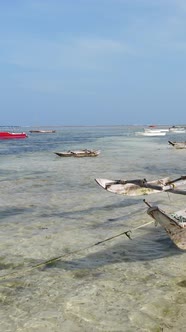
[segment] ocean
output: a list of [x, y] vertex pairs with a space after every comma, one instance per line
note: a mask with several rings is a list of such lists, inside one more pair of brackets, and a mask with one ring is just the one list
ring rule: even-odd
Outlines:
[[[137, 227], [153, 220], [146, 213], [147, 207], [143, 201], [144, 197], [150, 204], [157, 205], [168, 213], [176, 211], [185, 207], [185, 196], [168, 193], [155, 193], [148, 196], [137, 196], [133, 197], [117, 195], [104, 190], [95, 182], [95, 178], [118, 179], [143, 179], [152, 180], [169, 176], [173, 179], [185, 174], [186, 150], [175, 150], [167, 141], [186, 141], [185, 134], [169, 133], [162, 137], [136, 137], [135, 132], [140, 130], [141, 126], [117, 126], [99, 127], [56, 127], [56, 133], [40, 134], [29, 133], [30, 128], [16, 128], [16, 131], [27, 131], [29, 137], [25, 139], [0, 141], [0, 179], [1, 183], [0, 204], [0, 332], [153, 332], [185, 332], [186, 320], [186, 253], [175, 246], [161, 227], [150, 224], [138, 229]], [[84, 148], [101, 150], [100, 156], [92, 158], [62, 158], [53, 153]], [[126, 235], [116, 236], [126, 230], [132, 230], [130, 239]], [[60, 258], [47, 264], [44, 262], [57, 257]]]

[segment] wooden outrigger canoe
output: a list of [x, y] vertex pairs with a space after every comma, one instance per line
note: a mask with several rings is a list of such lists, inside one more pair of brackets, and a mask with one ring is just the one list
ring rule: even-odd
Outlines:
[[171, 214], [166, 213], [157, 206], [151, 206], [148, 202], [144, 201], [148, 206], [147, 214], [149, 215], [158, 223], [164, 228], [170, 238], [173, 242], [179, 249], [186, 250], [186, 209], [180, 210]]
[[[95, 179], [96, 183], [98, 184], [104, 189], [108, 191], [116, 194], [130, 196], [147, 195], [155, 193], [165, 192], [170, 192], [175, 194], [179, 194], [186, 195], [186, 176], [182, 176], [178, 178], [173, 180], [172, 180], [168, 177], [151, 181], [147, 181], [146, 179], [122, 180], [112, 180], [99, 178]], [[180, 189], [180, 187], [185, 185], [185, 189]]]
[[99, 155], [100, 154], [100, 150], [91, 150], [85, 149], [83, 150], [66, 151], [62, 152], [53, 152], [57, 155], [61, 157], [95, 157]]
[[174, 148], [179, 149], [186, 149], [186, 142], [176, 142], [168, 141], [168, 143], [174, 147]]

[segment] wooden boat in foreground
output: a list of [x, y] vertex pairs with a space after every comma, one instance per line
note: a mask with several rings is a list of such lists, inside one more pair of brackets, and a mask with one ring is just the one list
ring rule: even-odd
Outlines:
[[148, 206], [147, 214], [149, 215], [158, 223], [164, 228], [170, 238], [173, 242], [179, 249], [186, 250], [186, 209], [180, 210], [171, 214], [166, 213], [157, 206], [151, 206], [148, 202], [144, 201]]
[[174, 148], [179, 149], [186, 149], [186, 142], [176, 142], [168, 141], [168, 143], [174, 147]]
[[70, 151], [72, 150], [61, 152], [53, 152], [57, 155], [61, 157], [95, 157], [99, 155], [100, 154], [100, 150], [92, 150], [84, 149], [82, 150], [78, 150]]
[[[123, 179], [117, 180], [112, 180], [99, 178], [95, 179], [96, 183], [98, 184], [104, 189], [108, 191], [116, 194], [130, 196], [147, 195], [155, 193], [166, 192], [164, 191], [170, 192], [176, 194], [181, 194], [186, 195], [186, 176], [182, 176], [178, 178], [173, 180], [172, 180], [168, 177], [151, 181], [147, 181], [146, 179], [122, 180]], [[182, 189], [179, 188], [182, 187]]]
[[20, 139], [28, 137], [28, 135], [24, 132], [17, 132], [19, 133], [11, 132], [0, 132], [0, 138], [1, 140], [4, 139], [2, 140], [7, 139]]

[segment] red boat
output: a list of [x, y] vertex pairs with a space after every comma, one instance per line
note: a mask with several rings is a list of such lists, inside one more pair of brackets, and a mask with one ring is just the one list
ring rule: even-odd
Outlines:
[[0, 139], [19, 139], [28, 137], [28, 135], [24, 132], [17, 133], [11, 132], [0, 132]]

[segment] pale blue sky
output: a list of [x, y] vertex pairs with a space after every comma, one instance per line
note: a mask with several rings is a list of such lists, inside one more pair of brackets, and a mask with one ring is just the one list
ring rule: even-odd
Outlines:
[[186, 124], [186, 0], [0, 0], [0, 95], [1, 125], [116, 125], [139, 124]]

